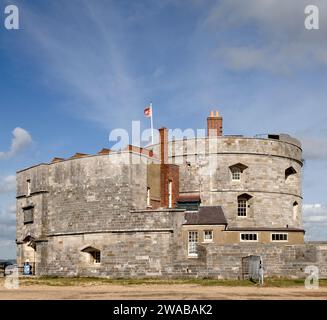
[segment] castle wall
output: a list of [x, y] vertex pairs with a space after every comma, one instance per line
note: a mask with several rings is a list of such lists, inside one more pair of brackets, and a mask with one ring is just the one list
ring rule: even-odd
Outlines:
[[[287, 227], [302, 228], [302, 206], [301, 183], [302, 176], [301, 172], [302, 162], [301, 155], [302, 151], [299, 145], [279, 140], [236, 137], [222, 137], [207, 139], [176, 140], [169, 143], [169, 162], [180, 164], [180, 193], [200, 193], [203, 206], [222, 205], [230, 227]], [[237, 217], [237, 197], [244, 193], [249, 194], [252, 198], [250, 199], [247, 217]], [[242, 172], [241, 181], [232, 181], [230, 167], [239, 163], [247, 167]], [[296, 173], [285, 179], [285, 169], [293, 167]], [[293, 213], [293, 205], [296, 201], [298, 205], [297, 214]], [[158, 146], [154, 146], [155, 154]]]
[[327, 245], [305, 244], [301, 245], [263, 244], [240, 244], [217, 246], [219, 245], [206, 244], [207, 262], [207, 267], [202, 276], [215, 277], [223, 279], [242, 279], [242, 258], [251, 255], [258, 255], [262, 257], [265, 276], [271, 277], [306, 278], [309, 274], [305, 272], [305, 268], [309, 266], [315, 266], [319, 268], [319, 278], [327, 278]]
[[[167, 276], [174, 276], [172, 266], [176, 243], [181, 242], [176, 238], [179, 234], [176, 230], [177, 226], [181, 226], [183, 219], [183, 210], [167, 210], [157, 211], [145, 210], [143, 211], [133, 211], [128, 215], [119, 217], [121, 228], [101, 231], [76, 234], [66, 232], [66, 233], [50, 235], [46, 246], [47, 262], [38, 268], [38, 274], [74, 276], [107, 276], [117, 278]], [[95, 264], [90, 258], [89, 253], [83, 251], [86, 247], [91, 247], [101, 251], [101, 263]]]

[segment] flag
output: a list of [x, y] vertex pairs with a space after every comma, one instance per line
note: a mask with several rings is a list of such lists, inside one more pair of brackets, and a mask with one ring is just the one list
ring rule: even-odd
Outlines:
[[147, 117], [151, 117], [152, 115], [152, 107], [150, 106], [144, 109], [144, 116]]

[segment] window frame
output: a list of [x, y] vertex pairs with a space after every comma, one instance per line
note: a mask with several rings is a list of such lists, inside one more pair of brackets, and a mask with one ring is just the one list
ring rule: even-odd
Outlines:
[[[288, 238], [289, 240], [288, 233], [286, 232], [271, 232], [270, 235], [270, 242], [278, 242], [276, 243], [283, 242], [289, 242]], [[273, 235], [282, 235], [286, 236], [286, 240], [273, 240]]]
[[[240, 242], [259, 242], [259, 233], [257, 232], [240, 232], [239, 236], [240, 240]], [[242, 239], [242, 235], [256, 235], [256, 240], [244, 240]]]
[[[240, 168], [236, 166], [230, 168], [231, 174], [231, 178], [233, 182], [240, 182], [241, 180], [242, 175], [242, 171], [241, 168]], [[235, 178], [235, 175], [239, 176], [237, 177], [239, 178]]]
[[[244, 198], [238, 198], [237, 201], [237, 216], [239, 217], [243, 217], [241, 218], [247, 217], [247, 210], [248, 204], [248, 200]], [[244, 207], [240, 207], [240, 202], [244, 202], [245, 203]], [[241, 208], [243, 212], [244, 211], [245, 214], [241, 215], [240, 216], [240, 212]]]
[[[207, 242], [213, 242], [213, 230], [203, 230], [203, 242], [209, 243]], [[211, 233], [211, 237], [210, 239], [206, 239], [206, 232], [207, 232]]]
[[[199, 241], [199, 235], [198, 231], [194, 230], [190, 230], [189, 232], [188, 230], [188, 246], [187, 250], [188, 254], [188, 257], [193, 258], [197, 258], [198, 256], [197, 246]], [[192, 245], [189, 244], [195, 244], [195, 249], [192, 248]], [[197, 236], [191, 236], [191, 234]], [[193, 241], [189, 241], [192, 239], [193, 239]]]

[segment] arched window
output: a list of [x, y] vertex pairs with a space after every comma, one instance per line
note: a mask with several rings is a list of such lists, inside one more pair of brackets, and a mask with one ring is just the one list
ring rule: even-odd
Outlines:
[[90, 261], [96, 264], [101, 263], [101, 252], [100, 250], [90, 246], [82, 250], [82, 252], [88, 253], [89, 255]]
[[298, 203], [295, 201], [293, 204], [293, 219], [294, 221], [297, 220], [298, 216]]

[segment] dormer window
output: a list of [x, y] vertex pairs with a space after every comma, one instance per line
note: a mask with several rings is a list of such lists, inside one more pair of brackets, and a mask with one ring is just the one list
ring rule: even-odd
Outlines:
[[297, 172], [292, 166], [288, 168], [285, 170], [285, 180], [289, 179], [287, 178], [290, 177], [292, 175], [296, 174]]
[[231, 177], [232, 181], [241, 181], [242, 174], [244, 170], [248, 168], [247, 166], [241, 163], [237, 163], [229, 167], [231, 173]]

